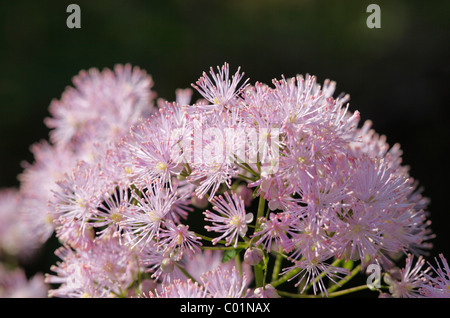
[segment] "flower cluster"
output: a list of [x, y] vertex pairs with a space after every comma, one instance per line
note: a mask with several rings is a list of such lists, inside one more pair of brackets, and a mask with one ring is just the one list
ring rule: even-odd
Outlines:
[[[389, 146], [385, 138], [374, 131], [369, 120], [360, 125], [360, 114], [349, 110], [348, 95], [342, 94], [334, 98], [335, 82], [327, 80], [321, 85], [310, 75], [274, 80], [271, 86], [258, 82], [250, 85], [239, 68], [232, 77], [227, 63], [204, 74], [193, 86], [201, 96], [195, 103], [191, 101], [194, 91], [189, 88], [176, 90], [176, 101], [156, 99], [151, 76], [137, 67], [117, 65], [114, 69], [81, 71], [59, 99], [50, 104], [50, 116], [44, 121], [50, 129], [49, 141], [42, 141], [31, 146], [36, 162], [24, 164], [20, 190], [2, 193], [0, 218], [8, 218], [11, 210], [18, 211], [28, 239], [15, 233], [27, 244], [39, 245], [55, 234], [62, 246], [55, 253], [61, 260], [46, 275], [46, 283], [58, 286], [47, 294], [52, 297], [270, 297], [307, 295], [333, 296], [333, 292], [370, 264], [376, 264], [383, 268], [386, 285], [379, 295], [399, 297], [448, 297], [450, 271], [444, 256], [437, 268], [422, 270], [433, 236], [427, 212], [428, 201], [402, 161], [400, 145]], [[399, 270], [396, 263], [401, 255], [407, 256], [406, 268]], [[298, 294], [283, 291], [283, 284], [291, 281]], [[412, 269], [412, 254], [420, 258]]]

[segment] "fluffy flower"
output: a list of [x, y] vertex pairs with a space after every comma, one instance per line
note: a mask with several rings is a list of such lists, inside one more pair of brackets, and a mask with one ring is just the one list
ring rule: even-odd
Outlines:
[[450, 298], [450, 268], [448, 263], [446, 259], [443, 254], [439, 254], [439, 256], [442, 266], [436, 258], [435, 261], [438, 268], [431, 266], [434, 276], [425, 272], [424, 275], [428, 282], [419, 289], [420, 293], [426, 297], [435, 298]]
[[199, 246], [203, 245], [198, 241], [202, 239], [196, 236], [192, 231], [189, 231], [189, 226], [184, 225], [182, 224], [176, 225], [172, 222], [165, 222], [165, 229], [162, 229], [159, 240], [158, 245], [164, 250], [164, 254], [168, 255], [172, 257], [177, 254], [176, 258], [179, 262], [184, 255], [187, 255], [192, 258], [195, 253], [200, 252]]
[[68, 146], [78, 151], [90, 151], [94, 142], [103, 143], [108, 143], [127, 134], [130, 125], [135, 123], [142, 117], [147, 117], [152, 110], [154, 94], [151, 90], [153, 82], [151, 77], [137, 67], [127, 65], [115, 65], [114, 70], [106, 69], [100, 71], [94, 68], [81, 72], [73, 78], [74, 87], [68, 87], [64, 92], [60, 100], [53, 100], [49, 108], [51, 116], [45, 120], [46, 125], [51, 129], [50, 136], [51, 141], [58, 146]]
[[159, 234], [164, 223], [168, 218], [171, 208], [177, 198], [174, 193], [166, 189], [159, 183], [150, 183], [147, 187], [133, 192], [132, 195], [137, 204], [135, 205], [131, 205], [130, 208], [125, 210], [124, 217], [119, 223], [122, 228], [131, 233], [131, 240], [129, 243], [135, 246], [142, 241], [146, 243], [159, 238]]
[[177, 280], [170, 284], [163, 284], [161, 291], [155, 291], [154, 293], [150, 292], [149, 294], [149, 298], [208, 298], [205, 289], [199, 284], [190, 279], [186, 281]]
[[52, 266], [51, 270], [56, 274], [46, 274], [46, 282], [52, 284], [60, 284], [58, 288], [49, 291], [49, 297], [73, 297], [77, 298], [88, 297], [113, 297], [126, 295], [129, 286], [136, 278], [138, 268], [137, 259], [131, 250], [126, 246], [120, 245], [116, 238], [106, 237], [92, 243], [89, 249], [83, 250], [74, 250], [68, 247], [62, 247], [57, 250], [56, 254], [62, 261], [56, 266]]
[[230, 79], [229, 76], [229, 64], [225, 63], [221, 68], [217, 67], [218, 71], [217, 75], [212, 67], [210, 69], [211, 80], [205, 72], [204, 72], [202, 77], [196, 82], [196, 85], [192, 85], [202, 96], [212, 104], [212, 107], [225, 107], [230, 106], [227, 104], [233, 103], [233, 100], [237, 94], [244, 89], [248, 80], [246, 80], [239, 88], [238, 85], [245, 74], [240, 73], [240, 67]]
[[40, 273], [38, 273], [33, 276], [29, 278], [26, 276], [25, 271], [20, 268], [17, 268], [13, 270], [8, 270], [0, 262], [0, 298], [44, 298], [47, 296], [48, 288], [44, 281], [44, 276]]
[[157, 244], [152, 241], [143, 245], [139, 253], [139, 257], [140, 263], [146, 272], [151, 273], [151, 277], [156, 280], [165, 283], [170, 283], [177, 280], [186, 278], [185, 277], [180, 268], [183, 268], [178, 261], [172, 256], [164, 255], [164, 252], [159, 249]]
[[213, 244], [217, 244], [218, 241], [225, 238], [227, 246], [234, 243], [234, 247], [237, 247], [238, 240], [240, 236], [244, 236], [246, 233], [248, 228], [247, 224], [253, 222], [253, 214], [250, 213], [246, 214], [245, 208], [243, 200], [234, 193], [231, 196], [227, 191], [224, 196], [220, 195], [212, 200], [213, 208], [218, 214], [211, 212], [208, 210], [204, 212], [205, 220], [213, 223], [212, 227], [208, 225], [204, 227], [209, 231], [214, 231], [223, 234], [220, 236], [212, 240]]
[[208, 293], [214, 298], [244, 298], [248, 296], [250, 292], [246, 289], [247, 279], [244, 273], [241, 277], [236, 267], [232, 267], [231, 271], [226, 269], [218, 268], [218, 269], [205, 273], [201, 278], [203, 284]]
[[291, 221], [287, 215], [283, 214], [279, 214], [271, 213], [268, 220], [263, 220], [261, 223], [261, 229], [257, 231], [252, 235], [255, 237], [259, 237], [259, 239], [255, 245], [263, 244], [266, 250], [270, 251], [273, 246], [285, 246], [285, 244], [291, 242], [291, 238], [288, 233], [292, 233]]
[[98, 166], [96, 165], [92, 166], [82, 161], [73, 169], [71, 175], [66, 175], [65, 179], [57, 182], [59, 189], [54, 192], [54, 197], [50, 203], [58, 225], [57, 230], [59, 236], [64, 236], [64, 231], [70, 223], [77, 222], [81, 234], [90, 229], [89, 222], [95, 210], [102, 203], [102, 195], [105, 189], [105, 184]]
[[425, 272], [428, 272], [429, 268], [422, 270], [422, 268], [425, 264], [425, 260], [421, 255], [414, 265], [413, 259], [413, 255], [410, 253], [406, 259], [405, 267], [398, 271], [395, 269], [385, 275], [384, 278], [385, 282], [389, 285], [389, 291], [393, 297], [398, 298], [415, 298], [422, 297], [420, 293], [420, 288], [425, 284], [426, 280]]
[[285, 268], [283, 272], [284, 273], [294, 269], [300, 269], [300, 271], [290, 279], [300, 276], [299, 280], [295, 285], [297, 288], [303, 281], [303, 287], [301, 291], [302, 294], [310, 282], [312, 285], [313, 291], [315, 295], [319, 291], [324, 296], [328, 295], [327, 289], [325, 285], [324, 276], [337, 285], [337, 278], [342, 279], [345, 275], [349, 275], [349, 270], [347, 269], [327, 264], [325, 261], [329, 258], [329, 254], [325, 253], [322, 254], [318, 253], [309, 253], [304, 260], [296, 261], [295, 265]]

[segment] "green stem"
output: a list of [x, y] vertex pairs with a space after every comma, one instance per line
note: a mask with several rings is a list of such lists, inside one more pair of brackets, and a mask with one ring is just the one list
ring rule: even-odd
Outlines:
[[281, 270], [281, 268], [283, 257], [281, 253], [282, 251], [281, 247], [280, 246], [280, 250], [276, 257], [274, 267], [273, 269], [271, 281], [276, 281], [278, 277]]
[[186, 277], [192, 280], [192, 282], [194, 282], [195, 284], [196, 281], [185, 269], [177, 264], [176, 265]]
[[[340, 291], [329, 293], [328, 296], [330, 298], [336, 297], [356, 292], [370, 288], [366, 285], [361, 285], [359, 286], [358, 286], [347, 289]], [[277, 291], [277, 293], [281, 296], [289, 297], [294, 298], [321, 298], [324, 296], [320, 295], [302, 294], [297, 294], [281, 291]]]
[[260, 218], [264, 216], [265, 205], [266, 201], [264, 198], [264, 194], [261, 190], [258, 206], [258, 209], [257, 214], [255, 231], [258, 230], [260, 219]]
[[206, 250], [233, 250], [241, 248], [245, 248], [246, 247], [242, 245], [238, 245], [236, 249], [234, 246], [224, 247], [226, 246], [201, 246], [201, 249]]
[[291, 278], [293, 277], [301, 271], [301, 269], [299, 268], [295, 268], [286, 273], [280, 278], [277, 280], [271, 282], [272, 287], [276, 287], [287, 281]]
[[363, 285], [362, 285], [350, 288], [343, 290], [330, 293], [328, 295], [329, 298], [336, 297], [352, 293], [367, 289], [369, 288], [367, 284]]
[[239, 167], [243, 169], [248, 172], [254, 176], [258, 179], [260, 178], [259, 174], [252, 169], [247, 163], [241, 162], [243, 163], [238, 163], [237, 161], [233, 162]]
[[241, 258], [238, 252], [235, 257], [235, 261], [238, 271], [240, 275], [241, 277], [242, 275], [242, 263]]
[[264, 275], [261, 267], [257, 265], [255, 265], [254, 268], [255, 279], [256, 283], [256, 287], [263, 287], [263, 283]]
[[316, 295], [304, 294], [296, 294], [283, 291], [279, 290], [277, 290], [277, 292], [280, 296], [284, 297], [295, 298], [317, 298], [317, 296]]
[[[256, 219], [255, 232], [259, 229], [260, 223], [260, 219], [264, 214], [266, 200], [264, 199], [263, 192], [261, 192], [260, 195], [258, 206], [257, 215]], [[257, 287], [262, 287], [264, 283], [265, 274], [264, 274], [262, 269], [259, 265], [255, 265], [254, 268], [255, 278]], [[254, 238], [255, 237], [253, 237], [250, 242], [252, 242]]]
[[[326, 272], [324, 271], [312, 281], [304, 288], [303, 293], [306, 293], [309, 289], [326, 275]], [[329, 266], [336, 266], [342, 261], [341, 259], [337, 259]]]
[[239, 177], [246, 180], [253, 182], [257, 180], [257, 178], [255, 177], [252, 178], [241, 174], [238, 174], [238, 178]]
[[[237, 248], [244, 248], [248, 246], [248, 243], [246, 243], [242, 242], [238, 244], [237, 247], [231, 246], [201, 246], [200, 248], [204, 250], [208, 249], [211, 250], [233, 250]], [[204, 240], [212, 242], [213, 238], [194, 232], [194, 234]], [[227, 243], [227, 242], [223, 240], [219, 240], [217, 243], [224, 245]]]
[[349, 275], [345, 277], [334, 285], [327, 289], [328, 293], [332, 293], [343, 286], [344, 285], [359, 273], [361, 268], [361, 266], [360, 264], [354, 268]]

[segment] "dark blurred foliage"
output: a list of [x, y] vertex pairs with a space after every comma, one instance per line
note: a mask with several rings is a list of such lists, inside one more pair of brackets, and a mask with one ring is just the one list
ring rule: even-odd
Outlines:
[[[43, 123], [52, 99], [59, 98], [74, 76], [82, 69], [112, 67], [118, 63], [129, 63], [139, 66], [152, 75], [158, 95], [169, 100], [175, 99], [175, 89], [188, 87], [212, 66], [229, 62], [233, 73], [240, 65], [252, 84], [256, 81], [268, 83], [274, 78], [309, 73], [317, 76], [320, 83], [329, 78], [337, 82], [337, 94], [343, 91], [351, 95], [350, 109], [361, 111], [362, 120], [371, 119], [377, 132], [385, 134], [389, 144], [400, 143], [404, 152], [404, 164], [411, 166], [411, 174], [425, 189], [424, 194], [431, 198], [431, 219], [437, 236], [432, 256], [442, 251], [450, 259], [449, 236], [450, 207], [448, 203], [450, 183], [448, 148], [450, 137], [448, 115], [450, 83], [450, 2], [446, 0], [423, 1], [403, 0], [390, 1], [256, 0], [213, 1], [209, 0], [147, 1], [47, 1], [19, 1], [0, 1], [0, 146], [1, 152], [0, 187], [18, 186], [17, 176], [22, 170], [21, 161], [34, 161], [28, 147], [33, 143], [48, 138], [48, 130]], [[381, 8], [381, 29], [369, 29], [366, 25], [367, 5], [376, 2]], [[71, 2], [81, 6], [81, 29], [68, 29], [66, 8]]]

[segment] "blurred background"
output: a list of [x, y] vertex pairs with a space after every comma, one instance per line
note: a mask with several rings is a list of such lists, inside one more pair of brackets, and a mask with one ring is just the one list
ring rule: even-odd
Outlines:
[[[400, 143], [404, 152], [404, 164], [411, 166], [411, 174], [424, 188], [424, 195], [431, 199], [430, 209], [433, 230], [437, 235], [431, 257], [443, 252], [450, 259], [449, 164], [450, 124], [448, 115], [450, 83], [450, 2], [446, 0], [423, 1], [405, 0], [390, 1], [258, 0], [239, 0], [217, 1], [206, 0], [150, 1], [103, 0], [89, 1], [19, 1], [0, 1], [0, 188], [18, 186], [17, 174], [22, 171], [21, 161], [33, 162], [29, 147], [32, 143], [48, 138], [48, 130], [43, 122], [52, 99], [59, 99], [66, 86], [72, 85], [71, 80], [81, 69], [112, 67], [118, 63], [129, 63], [140, 67], [152, 75], [158, 96], [173, 101], [175, 97], [175, 89], [188, 87], [212, 66], [222, 65], [226, 60], [233, 72], [240, 66], [253, 85], [256, 80], [270, 84], [272, 79], [308, 73], [317, 76], [320, 83], [328, 78], [337, 81], [336, 93], [345, 92], [351, 94], [350, 110], [360, 110], [362, 120], [371, 119], [377, 132], [386, 135], [389, 144]], [[67, 7], [72, 2], [81, 7], [81, 29], [69, 29], [66, 25]], [[381, 29], [371, 29], [366, 26], [367, 7], [372, 2], [381, 7]]]

